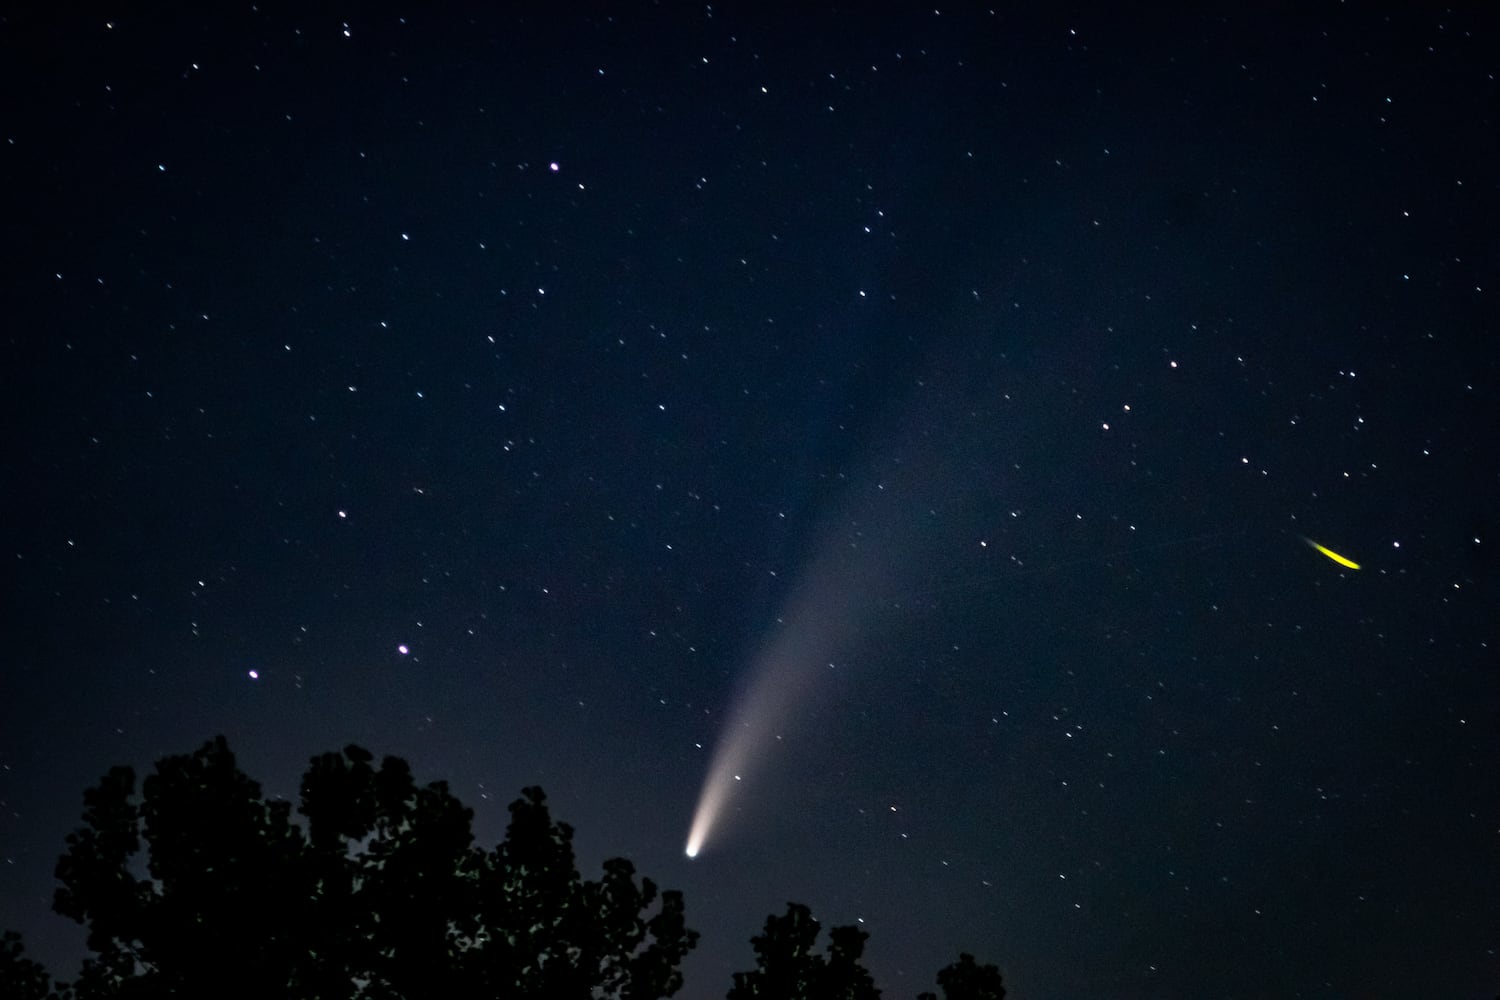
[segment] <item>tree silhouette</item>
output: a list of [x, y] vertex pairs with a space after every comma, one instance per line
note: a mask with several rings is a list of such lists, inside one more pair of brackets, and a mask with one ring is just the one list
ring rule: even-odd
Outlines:
[[20, 935], [7, 930], [0, 939], [0, 996], [10, 1000], [46, 1000], [50, 993], [50, 976], [41, 964], [25, 957]]
[[809, 908], [789, 902], [785, 916], [768, 916], [763, 933], [750, 939], [757, 956], [757, 970], [735, 974], [726, 1000], [755, 1000], [760, 997], [781, 1000], [878, 1000], [880, 995], [869, 973], [859, 962], [868, 934], [854, 925], [835, 927], [830, 932], [827, 956], [812, 951], [821, 925], [812, 917]]
[[[541, 788], [527, 788], [513, 805], [505, 839], [491, 852], [472, 846], [471, 813], [440, 781], [418, 789], [404, 760], [387, 756], [376, 769], [370, 752], [355, 746], [314, 758], [302, 782], [300, 810], [307, 831], [292, 823], [290, 802], [264, 800], [259, 785], [241, 772], [222, 736], [190, 755], [164, 758], [136, 796], [132, 770], [117, 766], [85, 794], [84, 825], [68, 837], [53, 908], [87, 927], [90, 955], [71, 993], [78, 1000], [174, 995], [220, 995], [231, 982], [234, 994], [360, 1000], [453, 995], [637, 1000], [672, 995], [681, 987], [680, 964], [699, 936], [686, 926], [681, 893], [659, 889], [624, 859], [607, 860], [601, 880], [583, 880], [574, 862], [571, 827], [552, 821]], [[6, 998], [50, 996], [45, 970], [22, 956], [19, 939], [7, 934], [0, 956], [0, 985]]]
[[[967, 953], [960, 953], [959, 960], [939, 971], [937, 975], [937, 982], [943, 993], [944, 1000], [1004, 1000], [1006, 993], [1000, 971], [994, 964], [978, 965], [973, 956]], [[918, 1000], [936, 1000], [936, 995], [928, 991], [918, 995]]]
[[[292, 820], [292, 803], [265, 799], [260, 786], [242, 772], [221, 736], [192, 754], [163, 758], [136, 795], [135, 774], [116, 766], [84, 794], [83, 825], [67, 837], [53, 909], [85, 926], [89, 952], [76, 982], [56, 985], [10, 931], [0, 938], [0, 997], [4, 1000], [143, 1000], [166, 996], [243, 995], [308, 1000], [403, 1000], [421, 997], [504, 997], [519, 1000], [644, 1000], [674, 995], [682, 986], [681, 963], [699, 936], [686, 926], [682, 893], [661, 890], [624, 859], [608, 859], [597, 882], [580, 877], [572, 849], [572, 827], [552, 819], [541, 788], [523, 788], [501, 843], [489, 851], [474, 846], [470, 812], [440, 781], [418, 788], [406, 762], [352, 746], [313, 758], [300, 786], [300, 826]], [[868, 935], [856, 926], [833, 927], [824, 954], [814, 951], [821, 926], [806, 906], [789, 902], [785, 915], [767, 917], [763, 933], [752, 938], [757, 968], [735, 974], [726, 1000], [878, 1000], [880, 992], [860, 962]], [[964, 954], [936, 975], [944, 1000], [1005, 1000], [1000, 970]]]

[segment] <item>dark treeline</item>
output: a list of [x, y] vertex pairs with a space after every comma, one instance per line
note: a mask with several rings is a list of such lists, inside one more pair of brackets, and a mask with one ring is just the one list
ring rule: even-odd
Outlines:
[[[673, 995], [682, 987], [681, 963], [699, 937], [686, 923], [683, 896], [637, 874], [627, 859], [606, 860], [599, 880], [582, 879], [574, 861], [571, 826], [552, 820], [541, 788], [526, 788], [514, 803], [504, 839], [490, 851], [474, 846], [470, 811], [440, 781], [418, 788], [405, 761], [386, 756], [376, 768], [372, 754], [356, 746], [315, 757], [302, 780], [296, 825], [290, 801], [266, 800], [220, 736], [191, 755], [165, 757], [137, 791], [133, 769], [117, 766], [84, 795], [83, 825], [70, 835], [56, 870], [55, 911], [85, 926], [89, 954], [73, 982], [56, 982], [9, 931], [0, 943], [0, 996], [12, 1000], [72, 1000], [240, 995], [315, 1000], [388, 1000], [479, 997], [645, 1000]], [[726, 1000], [872, 1000], [880, 995], [860, 961], [868, 934], [854, 926], [831, 928], [824, 951], [817, 951], [820, 926], [805, 906], [793, 903], [752, 939], [756, 968], [735, 974]], [[1006, 995], [998, 969], [964, 954], [935, 977], [945, 1000], [999, 1000]]]

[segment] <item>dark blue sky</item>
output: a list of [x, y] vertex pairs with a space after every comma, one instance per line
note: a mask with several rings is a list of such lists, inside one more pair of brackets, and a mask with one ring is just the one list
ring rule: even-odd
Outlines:
[[[630, 4], [603, 18], [509, 5], [476, 17], [376, 6], [331, 17], [277, 4], [150, 15], [59, 10], [0, 19], [4, 392], [7, 662], [0, 678], [0, 919], [68, 978], [81, 934], [49, 911], [53, 864], [89, 785], [114, 763], [146, 767], [222, 732], [268, 792], [292, 797], [309, 756], [351, 742], [409, 758], [419, 780], [448, 779], [492, 845], [521, 786], [539, 783], [576, 834], [581, 868], [618, 854], [684, 895], [703, 942], [686, 965], [688, 1000], [722, 996], [766, 915], [796, 899], [827, 924], [863, 922], [869, 965], [889, 997], [914, 996], [962, 948], [1001, 966], [1016, 998], [1491, 996], [1500, 986], [1500, 752], [1496, 294], [1498, 39], [1487, 16], [1316, 3], [1291, 16], [1218, 5], [1187, 17], [911, 7], [883, 15]], [[699, 858], [682, 849], [711, 759], [762, 675], [782, 698]], [[1301, 543], [1304, 535], [1362, 563], [1347, 571]]]

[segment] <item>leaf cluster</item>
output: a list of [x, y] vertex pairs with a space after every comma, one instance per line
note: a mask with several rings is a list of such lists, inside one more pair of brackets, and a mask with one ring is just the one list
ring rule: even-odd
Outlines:
[[[138, 789], [132, 769], [116, 766], [84, 794], [83, 825], [70, 835], [58, 865], [54, 910], [86, 927], [89, 956], [74, 982], [54, 985], [44, 967], [26, 957], [18, 934], [0, 937], [0, 997], [9, 1000], [144, 1000], [165, 997], [257, 996], [307, 1000], [411, 1000], [435, 996], [543, 1000], [643, 1000], [674, 995], [683, 985], [680, 965], [700, 936], [687, 926], [682, 893], [661, 889], [622, 858], [607, 860], [598, 879], [583, 879], [575, 863], [570, 825], [552, 820], [542, 789], [529, 786], [512, 804], [504, 839], [491, 850], [474, 845], [471, 812], [440, 781], [418, 787], [405, 761], [352, 746], [313, 758], [301, 782], [296, 819], [289, 801], [266, 798], [220, 736], [191, 754], [163, 758]], [[831, 927], [825, 951], [816, 950], [821, 926], [806, 906], [789, 902], [785, 915], [768, 917], [763, 932], [751, 939], [757, 967], [735, 975], [726, 1000], [877, 1000], [880, 993], [861, 961], [868, 934], [856, 926]], [[936, 976], [944, 1000], [1005, 1000], [1000, 971], [964, 953]]]
[[85, 794], [84, 826], [70, 836], [57, 868], [56, 911], [86, 926], [91, 957], [67, 992], [79, 999], [219, 994], [230, 977], [244, 993], [315, 1000], [390, 1000], [443, 994], [540, 998], [637, 998], [671, 996], [681, 987], [680, 964], [699, 936], [686, 925], [682, 895], [639, 877], [627, 859], [609, 860], [599, 880], [582, 879], [575, 864], [570, 826], [552, 820], [541, 788], [527, 788], [513, 804], [505, 839], [490, 851], [473, 845], [472, 813], [439, 781], [418, 788], [405, 761], [388, 756], [375, 767], [373, 755], [356, 745], [314, 758], [301, 784], [298, 825], [287, 801], [266, 800], [258, 784], [242, 773], [222, 736], [189, 755], [166, 757], [144, 782], [138, 798], [131, 769], [116, 767]]

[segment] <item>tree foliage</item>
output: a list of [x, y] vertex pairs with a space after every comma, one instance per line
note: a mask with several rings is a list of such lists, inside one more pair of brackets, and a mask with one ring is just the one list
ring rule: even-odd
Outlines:
[[[1000, 970], [994, 964], [978, 965], [974, 957], [967, 953], [960, 953], [959, 960], [939, 971], [936, 981], [943, 992], [943, 1000], [1004, 1000], [1006, 994]], [[936, 1000], [935, 994], [923, 993], [918, 995], [918, 1000]]]
[[[582, 879], [575, 864], [571, 826], [552, 820], [541, 788], [528, 787], [512, 805], [505, 837], [492, 851], [474, 846], [470, 811], [439, 781], [418, 788], [405, 761], [387, 756], [376, 767], [372, 753], [356, 746], [314, 757], [302, 781], [295, 823], [290, 802], [265, 798], [220, 737], [191, 754], [161, 759], [137, 792], [134, 771], [117, 766], [84, 793], [83, 825], [69, 835], [56, 869], [55, 910], [86, 927], [89, 955], [71, 984], [54, 985], [43, 966], [25, 956], [18, 934], [0, 937], [0, 999], [26, 1000], [130, 1000], [174, 996], [244, 995], [309, 1000], [400, 1000], [434, 997], [534, 1000], [646, 1000], [674, 995], [682, 986], [680, 965], [699, 937], [686, 924], [682, 893], [661, 889], [622, 858], [607, 860], [598, 880]], [[767, 917], [763, 932], [751, 939], [757, 968], [734, 974], [728, 1000], [876, 1000], [881, 995], [861, 961], [868, 934], [856, 926], [833, 927], [823, 953], [816, 951], [821, 926], [806, 906], [790, 902], [784, 915]], [[1000, 970], [962, 954], [936, 976], [944, 1000], [1005, 1000]]]
[[[220, 737], [190, 755], [162, 759], [137, 798], [132, 770], [116, 767], [85, 795], [84, 826], [68, 837], [53, 908], [87, 927], [90, 955], [73, 989], [76, 998], [221, 994], [227, 977], [242, 995], [380, 1000], [444, 995], [638, 1000], [673, 995], [681, 986], [680, 964], [698, 937], [686, 926], [681, 893], [661, 890], [624, 859], [609, 860], [599, 880], [581, 879], [574, 862], [571, 827], [552, 820], [540, 788], [527, 788], [513, 805], [505, 839], [492, 851], [474, 847], [470, 811], [440, 782], [418, 788], [405, 761], [388, 756], [375, 768], [371, 753], [355, 745], [314, 759], [302, 782], [300, 809], [306, 829], [292, 822], [290, 802], [266, 800]], [[19, 943], [6, 938], [5, 975], [25, 982]]]
[[10, 1000], [45, 1000], [51, 992], [49, 974], [41, 964], [25, 957], [20, 934], [7, 930], [0, 939], [0, 996]]
[[821, 926], [804, 905], [789, 902], [785, 916], [768, 916], [763, 934], [750, 939], [756, 955], [757, 969], [735, 974], [727, 1000], [755, 1000], [760, 997], [781, 1000], [877, 1000], [880, 994], [867, 970], [859, 963], [868, 934], [852, 924], [831, 929], [826, 955], [816, 953], [813, 948]]

